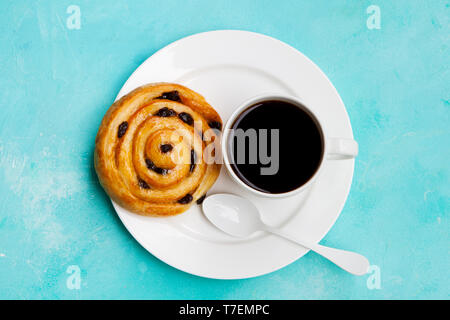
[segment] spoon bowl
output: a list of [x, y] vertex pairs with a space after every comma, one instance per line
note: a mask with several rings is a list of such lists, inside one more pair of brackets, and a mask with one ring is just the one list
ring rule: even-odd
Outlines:
[[236, 237], [247, 237], [256, 232], [264, 229], [264, 224], [262, 221], [258, 210], [253, 203], [241, 197], [230, 194], [217, 194], [209, 196], [205, 199], [202, 205], [203, 211], [208, 219], [217, 227], [226, 233]]

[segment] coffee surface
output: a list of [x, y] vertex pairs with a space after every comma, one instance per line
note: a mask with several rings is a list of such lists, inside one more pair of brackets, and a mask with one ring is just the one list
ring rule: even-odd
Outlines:
[[[233, 130], [230, 136], [228, 148], [230, 152], [231, 167], [238, 177], [245, 183], [251, 187], [262, 192], [275, 194], [289, 192], [305, 184], [315, 173], [320, 165], [323, 153], [323, 141], [322, 134], [314, 118], [305, 110], [296, 105], [282, 101], [271, 100], [258, 103], [248, 108], [236, 119], [231, 128]], [[258, 155], [255, 160], [255, 149]], [[266, 128], [267, 134], [262, 133]], [[256, 131], [257, 141], [254, 139]], [[267, 148], [263, 147], [266, 142]], [[278, 128], [278, 138], [276, 132]]]

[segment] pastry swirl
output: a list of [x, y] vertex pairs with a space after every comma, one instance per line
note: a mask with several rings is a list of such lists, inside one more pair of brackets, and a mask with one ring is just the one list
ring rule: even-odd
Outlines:
[[219, 115], [205, 100], [202, 96], [181, 85], [165, 83], [156, 83], [142, 86], [127, 94], [111, 106], [104, 117], [97, 134], [94, 156], [95, 169], [101, 184], [109, 196], [122, 207], [139, 214], [153, 216], [165, 216], [178, 214], [187, 210], [194, 201], [201, 201], [209, 188], [213, 185], [220, 172], [220, 164], [214, 160], [220, 150], [218, 146], [222, 122]]

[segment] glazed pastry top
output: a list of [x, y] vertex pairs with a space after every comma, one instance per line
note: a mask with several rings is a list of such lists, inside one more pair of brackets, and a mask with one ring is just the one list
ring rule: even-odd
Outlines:
[[164, 216], [178, 214], [188, 209], [193, 202], [202, 200], [207, 191], [214, 183], [220, 172], [220, 165], [217, 159], [220, 148], [218, 144], [222, 122], [219, 115], [205, 100], [202, 96], [181, 85], [165, 83], [143, 85], [123, 97], [111, 106], [104, 117], [97, 134], [95, 152], [95, 168], [101, 184], [110, 197], [121, 206], [138, 214], [154, 216]]

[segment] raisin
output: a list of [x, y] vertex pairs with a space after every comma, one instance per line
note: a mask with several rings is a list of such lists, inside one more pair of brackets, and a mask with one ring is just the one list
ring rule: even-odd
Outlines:
[[140, 178], [138, 178], [138, 183], [141, 188], [146, 189], [150, 189], [150, 186], [145, 182], [147, 181], [145, 181]]
[[186, 204], [190, 203], [193, 199], [192, 195], [190, 194], [185, 195], [183, 198], [182, 198], [178, 200], [178, 203], [182, 204]]
[[149, 159], [145, 159], [146, 165], [148, 169], [153, 170], [153, 169], [155, 166], [153, 162]]
[[168, 173], [168, 169], [161, 168], [157, 167], [155, 167], [154, 171], [159, 174], [162, 175], [166, 175]]
[[157, 167], [150, 159], [145, 159], [146, 164], [147, 168], [161, 175], [166, 175], [168, 173], [168, 169], [165, 169]]
[[168, 107], [164, 107], [160, 109], [159, 109], [157, 113], [154, 115], [161, 117], [168, 117], [175, 116], [176, 114], [176, 112], [172, 109], [166, 108]]
[[216, 121], [212, 121], [207, 124], [211, 127], [210, 128], [219, 130], [220, 132], [222, 129], [222, 124], [220, 122]]
[[190, 172], [192, 173], [194, 170], [196, 163], [195, 165], [196, 161], [196, 154], [194, 150], [192, 148], [191, 153], [191, 157]]
[[118, 138], [119, 138], [123, 137], [126, 132], [128, 128], [128, 122], [125, 121], [121, 123], [118, 128]]
[[181, 102], [181, 97], [180, 99], [179, 92], [177, 91], [169, 91], [171, 92], [166, 92], [164, 93], [160, 96], [155, 99], [165, 99], [178, 102]]
[[171, 151], [173, 148], [174, 147], [170, 144], [164, 144], [160, 146], [160, 149], [162, 153], [166, 153]]
[[202, 196], [198, 199], [197, 199], [196, 203], [199, 205], [202, 204], [206, 197], [206, 194]]
[[189, 125], [192, 125], [194, 121], [191, 115], [187, 113], [183, 112], [181, 112], [178, 116], [182, 121]]

